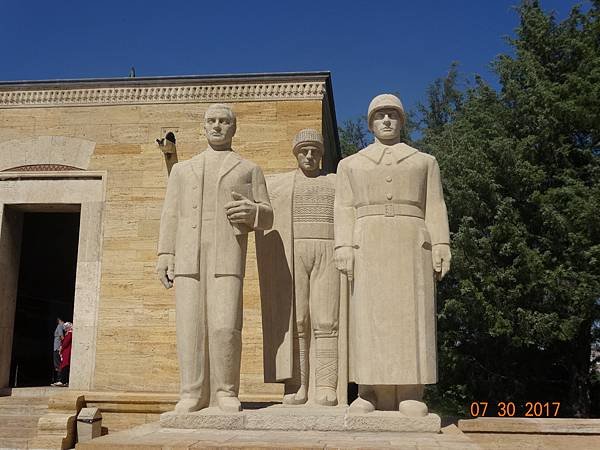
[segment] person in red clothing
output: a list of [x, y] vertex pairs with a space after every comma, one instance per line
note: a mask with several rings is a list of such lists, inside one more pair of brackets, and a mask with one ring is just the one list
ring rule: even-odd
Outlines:
[[61, 342], [61, 347], [60, 352], [61, 356], [60, 373], [60, 381], [52, 384], [54, 386], [62, 386], [67, 387], [69, 383], [70, 365], [71, 356], [72, 340], [72, 322], [64, 322], [64, 332], [65, 332], [63, 340]]

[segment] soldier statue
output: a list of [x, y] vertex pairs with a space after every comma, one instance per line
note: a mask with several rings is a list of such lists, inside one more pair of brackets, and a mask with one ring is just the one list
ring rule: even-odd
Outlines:
[[359, 384], [359, 396], [350, 406], [350, 412], [366, 413], [376, 409], [391, 410], [398, 409], [408, 416], [423, 416], [428, 413], [427, 406], [422, 402], [423, 386], [437, 382], [435, 281], [441, 279], [450, 268], [449, 229], [438, 164], [435, 158], [401, 142], [400, 133], [406, 116], [400, 100], [394, 95], [384, 94], [373, 98], [368, 110], [368, 125], [375, 137], [374, 143], [340, 162], [338, 167], [335, 206], [335, 256], [337, 267], [352, 280], [352, 294], [349, 303], [349, 362], [350, 380]]

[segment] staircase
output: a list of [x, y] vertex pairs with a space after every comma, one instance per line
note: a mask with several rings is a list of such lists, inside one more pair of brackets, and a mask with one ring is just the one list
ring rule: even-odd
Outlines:
[[37, 432], [37, 425], [39, 418], [47, 412], [48, 408], [48, 395], [51, 388], [18, 388], [4, 391], [0, 391], [0, 449], [29, 449], [28, 442], [36, 436]]

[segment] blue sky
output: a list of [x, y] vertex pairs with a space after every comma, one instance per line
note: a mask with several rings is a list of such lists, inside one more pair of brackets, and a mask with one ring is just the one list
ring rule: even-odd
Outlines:
[[[382, 92], [398, 92], [409, 109], [424, 99], [426, 87], [436, 78], [444, 75], [453, 61], [458, 61], [464, 75], [479, 74], [494, 83], [488, 64], [499, 54], [510, 50], [504, 39], [517, 27], [517, 16], [512, 7], [519, 0], [357, 1], [215, 1], [173, 0], [169, 2], [129, 0], [75, 1], [0, 0], [0, 80], [17, 80], [127, 76], [131, 65], [135, 66], [138, 76], [184, 75], [327, 70], [332, 72], [335, 101], [339, 122], [364, 114], [371, 97]], [[542, 0], [543, 9], [556, 11], [560, 19], [566, 16], [575, 0]]]

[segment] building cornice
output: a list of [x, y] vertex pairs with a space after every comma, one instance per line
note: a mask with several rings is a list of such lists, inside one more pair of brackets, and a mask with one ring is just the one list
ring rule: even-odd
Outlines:
[[328, 72], [307, 73], [265, 74], [208, 76], [130, 78], [12, 82], [0, 82], [0, 108], [46, 107], [61, 106], [86, 106], [175, 103], [244, 102], [277, 100], [307, 100], [326, 98], [330, 77]]

